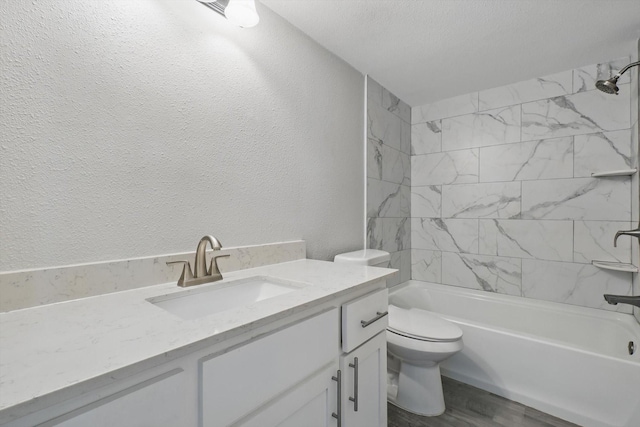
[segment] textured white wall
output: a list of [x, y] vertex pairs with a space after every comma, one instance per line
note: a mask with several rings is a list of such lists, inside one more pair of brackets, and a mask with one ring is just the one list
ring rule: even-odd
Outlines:
[[1, 13], [0, 230], [0, 271], [194, 250], [200, 236], [214, 233], [226, 247], [303, 238], [308, 242], [308, 257], [328, 259], [336, 252], [363, 247], [363, 76], [259, 3], [260, 25], [252, 29], [239, 29], [195, 1], [147, 0], [106, 0], [20, 1], [4, 2]]

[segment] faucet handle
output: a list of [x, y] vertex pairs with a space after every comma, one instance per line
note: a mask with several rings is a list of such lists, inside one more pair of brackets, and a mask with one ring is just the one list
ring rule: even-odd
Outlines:
[[183, 268], [182, 273], [178, 281], [178, 286], [185, 287], [185, 282], [193, 279], [194, 278], [192, 270], [189, 261], [185, 261], [179, 260], [181, 261], [174, 261], [166, 262], [166, 265], [183, 264]]
[[622, 235], [628, 235], [640, 239], [640, 228], [633, 230], [619, 231], [617, 232], [614, 238], [614, 247], [617, 247], [617, 239]]
[[211, 260], [208, 275], [213, 276], [220, 276], [221, 279], [222, 277], [221, 272], [219, 271], [217, 258], [226, 258], [230, 257], [230, 253], [225, 255], [212, 256]]

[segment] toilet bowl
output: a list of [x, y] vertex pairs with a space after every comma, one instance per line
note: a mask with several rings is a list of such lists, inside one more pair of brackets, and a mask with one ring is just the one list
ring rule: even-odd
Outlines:
[[[397, 381], [397, 393], [390, 393], [388, 397], [390, 402], [410, 412], [426, 416], [436, 416], [445, 412], [445, 407], [439, 363], [463, 349], [462, 331], [458, 326], [424, 310], [412, 308], [405, 308], [389, 305], [389, 325], [386, 333], [389, 354], [399, 362], [398, 373], [390, 371], [390, 382]], [[390, 368], [395, 364], [389, 363]]]

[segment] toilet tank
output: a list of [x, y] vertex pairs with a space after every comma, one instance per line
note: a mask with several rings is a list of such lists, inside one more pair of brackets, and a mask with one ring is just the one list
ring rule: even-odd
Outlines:
[[334, 256], [334, 262], [339, 263], [349, 263], [357, 265], [362, 265], [389, 268], [390, 255], [388, 252], [374, 249], [365, 249], [341, 254]]

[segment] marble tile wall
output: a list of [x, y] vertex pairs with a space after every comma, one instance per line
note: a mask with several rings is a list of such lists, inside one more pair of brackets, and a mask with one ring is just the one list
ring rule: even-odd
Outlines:
[[[389, 286], [409, 280], [411, 272], [411, 224], [410, 215], [412, 194], [411, 189], [410, 155], [411, 145], [411, 110], [409, 106], [368, 76], [367, 78], [367, 248], [386, 250], [391, 253], [390, 267], [400, 270]], [[443, 169], [443, 175], [448, 173]]]
[[592, 259], [638, 264], [636, 239], [619, 239], [617, 248], [612, 245], [616, 230], [629, 229], [637, 218], [637, 175], [593, 179], [592, 173], [637, 167], [638, 114], [637, 74], [626, 75], [619, 81], [620, 96], [611, 96], [594, 89], [595, 80], [609, 77], [632, 59], [628, 57], [464, 95], [411, 109], [411, 275], [414, 279], [627, 313], [632, 311], [629, 305], [610, 306], [602, 298], [603, 293], [630, 295], [634, 274], [600, 269], [591, 264]]
[[[166, 261], [190, 260], [193, 268], [194, 252], [96, 263], [0, 273], [0, 312], [3, 312], [104, 294], [177, 281], [181, 273], [181, 266], [166, 266]], [[231, 256], [219, 259], [219, 268], [222, 273], [306, 258], [306, 245], [304, 240], [251, 246], [223, 248], [218, 254], [223, 255], [227, 254]]]

